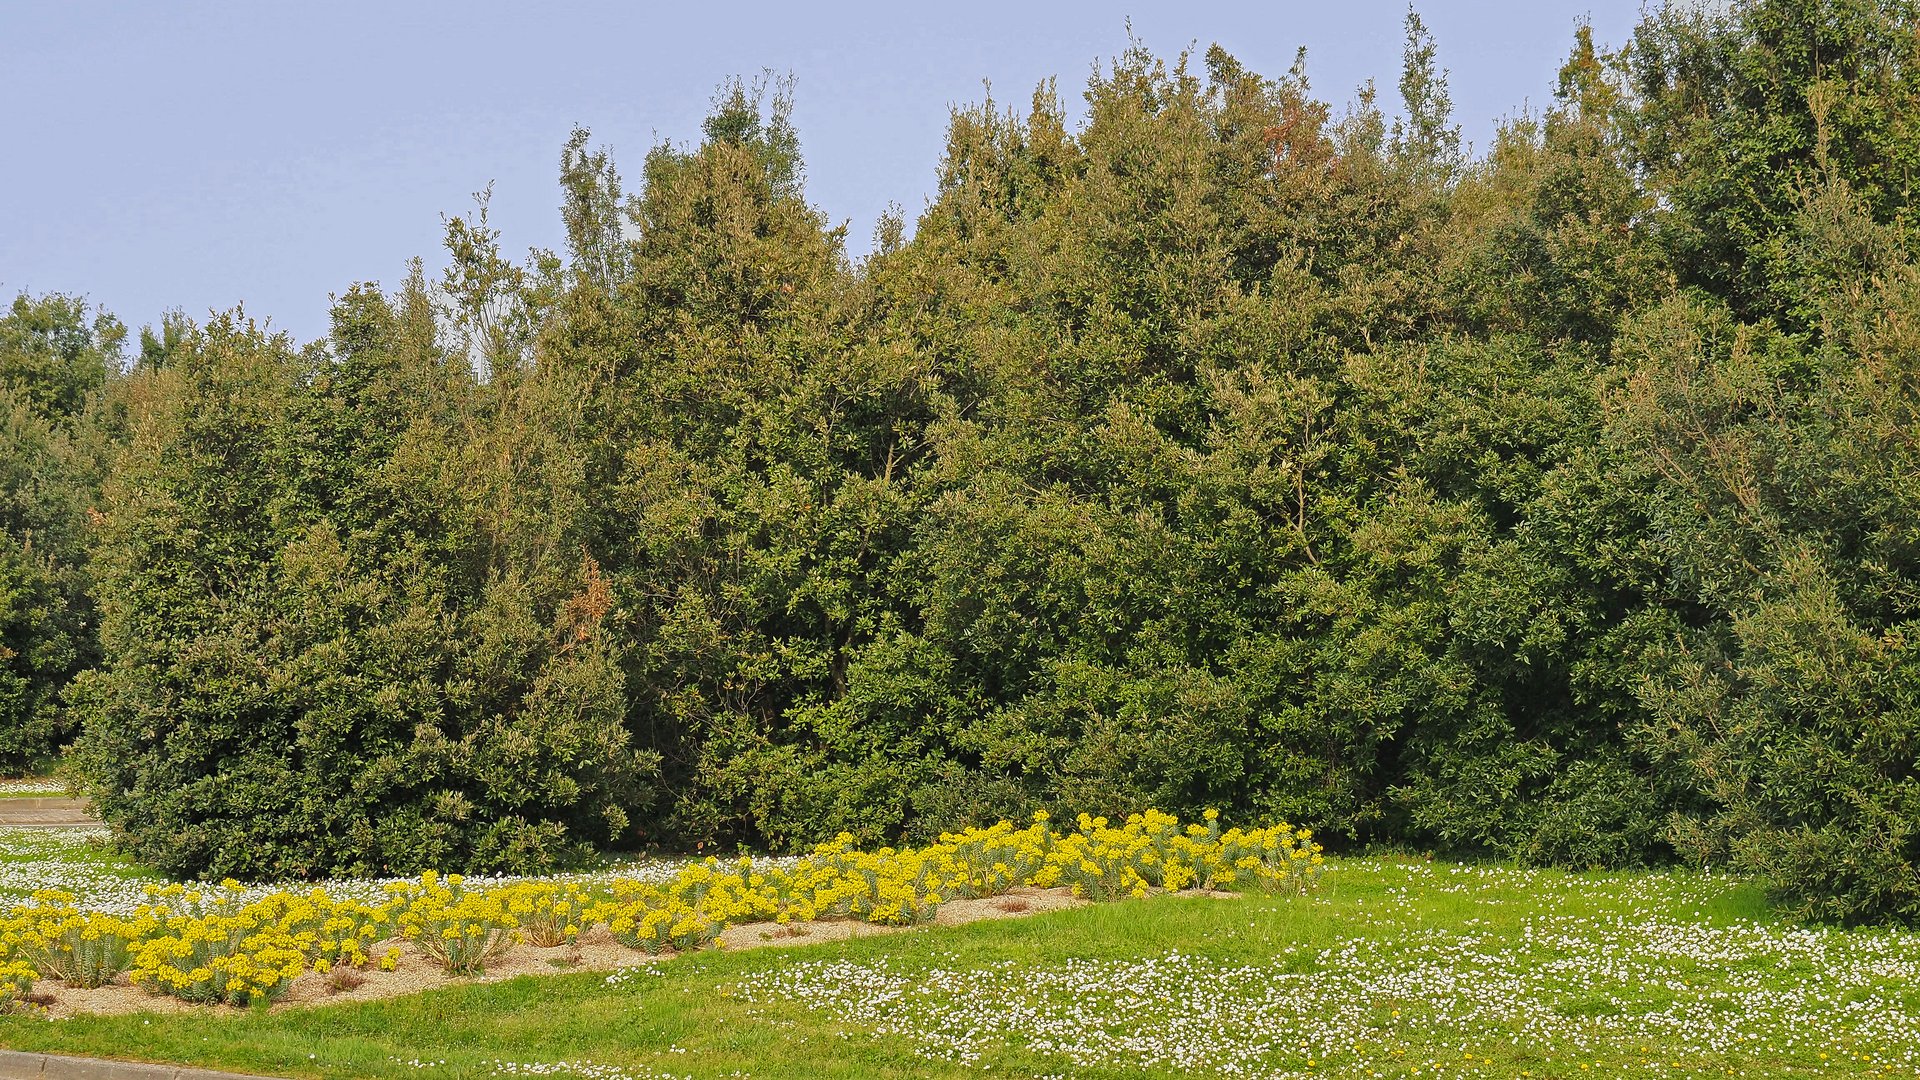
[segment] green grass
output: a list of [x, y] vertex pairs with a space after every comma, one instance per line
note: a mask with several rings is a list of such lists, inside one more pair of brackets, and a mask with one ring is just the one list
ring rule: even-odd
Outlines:
[[794, 948], [691, 955], [642, 969], [610, 986], [604, 974], [577, 973], [453, 987], [386, 1002], [264, 1011], [71, 1019], [0, 1018], [0, 1046], [156, 1060], [303, 1077], [470, 1077], [516, 1075], [571, 1062], [572, 1075], [602, 1077], [948, 1077], [974, 1075], [1107, 1077], [1221, 1075], [1546, 1076], [1915, 1075], [1920, 1053], [1920, 940], [1907, 933], [1810, 930], [1773, 919], [1756, 887], [1694, 874], [1574, 875], [1371, 859], [1344, 862], [1320, 894], [1212, 899], [1159, 897], [1012, 920]]
[[29, 899], [37, 889], [62, 889], [100, 906], [129, 908], [140, 901], [142, 886], [160, 877], [108, 849], [105, 844], [68, 830], [29, 830], [0, 828], [0, 909]]

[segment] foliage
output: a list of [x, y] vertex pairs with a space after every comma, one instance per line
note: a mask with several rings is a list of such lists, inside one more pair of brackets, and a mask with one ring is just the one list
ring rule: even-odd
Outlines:
[[[110, 379], [123, 331], [65, 298], [21, 299], [0, 336], [0, 525], [0, 764], [46, 752], [82, 716], [77, 767], [131, 852], [171, 872], [254, 877], [558, 866], [607, 844], [885, 847], [1038, 811], [1120, 821], [1151, 807], [1309, 821], [1334, 843], [1461, 851], [1564, 866], [1633, 866], [1683, 856], [1767, 873], [1789, 903], [1821, 917], [1920, 919], [1920, 811], [1915, 811], [1916, 389], [1914, 10], [1906, 0], [1752, 0], [1653, 9], [1618, 53], [1578, 28], [1548, 109], [1513, 118], [1479, 158], [1462, 149], [1439, 47], [1412, 11], [1394, 116], [1366, 89], [1343, 114], [1314, 97], [1303, 59], [1281, 77], [1259, 76], [1221, 49], [1161, 58], [1135, 44], [1089, 79], [1078, 118], [1049, 81], [1018, 111], [991, 100], [953, 112], [934, 196], [910, 236], [896, 214], [861, 262], [807, 196], [790, 83], [729, 82], [695, 143], [655, 146], [631, 188], [583, 128], [560, 155], [565, 251], [505, 257], [486, 207], [447, 221], [447, 272], [344, 293], [329, 340], [298, 347], [232, 314], [144, 333], [135, 371]], [[908, 923], [925, 916], [924, 867], [854, 865], [866, 891], [832, 903]], [[1160, 843], [1089, 848], [1075, 881], [1098, 894], [1165, 880]], [[679, 911], [620, 929], [657, 948], [713, 929]], [[97, 665], [82, 589], [100, 609]]]
[[1675, 4], [1651, 11], [1636, 32], [1628, 57], [1634, 101], [1622, 127], [1635, 158], [1674, 208], [1663, 231], [1682, 279], [1723, 297], [1745, 318], [1805, 318], [1792, 261], [1778, 246], [1809, 196], [1828, 175], [1845, 179], [1873, 219], [1909, 228], [1916, 224], [1910, 180], [1920, 149], [1920, 102], [1913, 25], [1920, 12], [1909, 0], [1750, 0], [1727, 8]]
[[234, 317], [202, 327], [163, 370], [135, 375], [129, 449], [106, 487], [96, 560], [109, 661], [74, 690], [88, 724], [77, 753], [98, 808], [121, 826], [131, 851], [154, 867], [261, 878], [412, 869], [456, 858], [479, 868], [559, 865], [623, 833], [627, 813], [644, 806], [647, 756], [632, 749], [623, 722], [619, 646], [605, 631], [611, 607], [601, 573], [570, 538], [575, 491], [550, 429], [525, 415], [551, 407], [526, 388], [477, 384], [437, 347], [424, 287], [415, 276], [397, 305], [372, 289], [350, 292], [336, 313], [335, 350], [299, 352]]
[[105, 312], [91, 313], [85, 300], [53, 293], [36, 299], [23, 292], [16, 296], [5, 315], [0, 317], [0, 385], [18, 398], [27, 410], [48, 420], [67, 424], [78, 418], [120, 365], [119, 357], [127, 334], [125, 327]]
[[38, 972], [30, 965], [23, 961], [0, 961], [0, 1014], [18, 1011], [31, 993]]
[[0, 938], [7, 958], [29, 964], [40, 977], [58, 978], [72, 986], [96, 988], [107, 984], [129, 967], [131, 941], [155, 928], [152, 920], [143, 915], [130, 920], [116, 916], [80, 912], [65, 893], [50, 890], [34, 894], [36, 903], [32, 908], [16, 908]]
[[58, 702], [60, 691], [79, 672], [97, 661], [97, 650], [83, 549], [85, 516], [97, 484], [101, 402], [110, 375], [117, 373], [125, 329], [108, 315], [92, 315], [84, 301], [55, 294], [34, 298], [22, 293], [0, 317], [0, 776], [20, 773], [43, 763], [71, 733], [71, 724]]

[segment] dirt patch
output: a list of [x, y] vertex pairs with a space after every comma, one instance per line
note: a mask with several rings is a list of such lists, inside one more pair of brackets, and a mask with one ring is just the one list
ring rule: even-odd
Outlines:
[[175, 998], [156, 995], [128, 983], [122, 975], [115, 983], [93, 989], [70, 987], [56, 980], [44, 980], [35, 984], [35, 998], [42, 1002], [46, 1017], [58, 1018], [86, 1015], [114, 1015], [142, 1012], [166, 1014], [196, 1012], [211, 1008], [216, 1011], [238, 1014], [240, 1010], [227, 1006], [207, 1006], [188, 1003]]
[[[548, 975], [573, 971], [608, 971], [653, 959], [626, 947], [610, 943], [538, 948], [523, 945], [512, 947], [488, 963], [482, 976], [450, 977], [436, 963], [409, 945], [403, 947], [400, 961], [394, 971], [383, 971], [373, 964], [359, 972], [365, 979], [358, 987], [337, 990], [326, 975], [307, 973], [294, 981], [275, 1009], [339, 1002], [368, 1001], [401, 996], [451, 984], [496, 982], [524, 975]], [[373, 956], [385, 952], [384, 944]]]
[[[524, 975], [545, 975], [584, 971], [606, 972], [665, 959], [619, 945], [602, 926], [593, 928], [574, 945], [540, 948], [524, 945], [513, 946], [488, 963], [485, 975], [451, 978], [415, 947], [398, 941], [378, 942], [367, 951], [377, 958], [393, 945], [400, 946], [400, 960], [393, 971], [381, 971], [374, 963], [358, 972], [363, 981], [347, 989], [325, 974], [307, 973], [294, 980], [274, 1010], [326, 1004], [387, 999], [454, 984], [496, 982]], [[130, 985], [124, 975], [115, 984], [91, 990], [67, 986], [56, 979], [37, 982], [34, 993], [49, 1017], [122, 1014], [139, 1012], [172, 1013], [203, 1011], [238, 1014], [238, 1007], [191, 1004]], [[729, 950], [802, 945], [905, 931], [911, 928], [879, 926], [847, 919], [786, 924], [769, 922], [735, 925], [720, 934], [720, 946]], [[949, 901], [941, 906], [932, 925], [953, 926], [989, 919], [1019, 918], [1088, 904], [1067, 890], [1022, 888], [1000, 897]]]
[[[849, 920], [834, 920], [787, 924], [764, 922], [736, 925], [723, 932], [720, 938], [721, 947], [732, 950], [800, 945], [845, 940], [851, 938], [903, 932], [915, 928], [877, 925]], [[1087, 905], [1089, 901], [1075, 897], [1067, 888], [1039, 889], [1022, 887], [998, 897], [946, 901], [940, 907], [930, 925], [953, 926], [985, 920], [1023, 917]]]
[[875, 925], [847, 920], [834, 920], [783, 924], [768, 922], [737, 924], [722, 932], [719, 938], [719, 946], [730, 951], [762, 947], [803, 945], [900, 932], [904, 928]]
[[1054, 911], [1086, 906], [1091, 902], [1074, 896], [1068, 888], [1041, 889], [1031, 888], [1017, 888], [1003, 896], [951, 901], [941, 906], [934, 920], [935, 925], [949, 926], [984, 920], [1025, 917]]

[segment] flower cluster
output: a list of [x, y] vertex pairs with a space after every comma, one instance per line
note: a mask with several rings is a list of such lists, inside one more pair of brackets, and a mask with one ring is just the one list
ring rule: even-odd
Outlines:
[[0, 961], [0, 1015], [12, 1011], [30, 994], [37, 975], [36, 969], [30, 964], [20, 961]]
[[1151, 811], [1129, 817], [1121, 827], [1111, 826], [1106, 818], [1080, 815], [1077, 832], [1063, 838], [1046, 858], [1059, 869], [1059, 880], [1072, 887], [1076, 895], [1099, 900], [1145, 895], [1151, 888], [1177, 892], [1188, 888], [1233, 890], [1249, 886], [1283, 887], [1300, 890], [1310, 887], [1325, 863], [1310, 831], [1283, 825], [1249, 831], [1236, 828], [1221, 832], [1218, 811], [1206, 810], [1203, 823], [1184, 827], [1173, 816]]
[[58, 978], [71, 985], [92, 988], [106, 984], [128, 967], [130, 941], [150, 931], [153, 920], [142, 914], [131, 919], [83, 912], [73, 906], [71, 895], [54, 889], [35, 892], [33, 905], [16, 908], [12, 917], [0, 926], [0, 961], [16, 957], [31, 965], [41, 976]]
[[155, 930], [136, 939], [132, 949], [131, 980], [136, 984], [192, 1002], [222, 1002], [238, 1005], [278, 997], [292, 980], [308, 970], [326, 970], [342, 960], [365, 962], [359, 929], [376, 923], [372, 914], [356, 920], [349, 905], [336, 904], [319, 890], [302, 895], [280, 893], [248, 902], [239, 883], [228, 881], [209, 891], [175, 885], [148, 888], [149, 903], [138, 910], [135, 917], [150, 920]]
[[522, 939], [529, 945], [544, 948], [575, 944], [583, 929], [587, 909], [594, 899], [580, 886], [548, 882], [529, 882], [507, 888], [507, 910], [518, 922]]
[[388, 888], [397, 910], [398, 935], [414, 943], [449, 974], [468, 975], [483, 973], [486, 963], [519, 940], [520, 921], [511, 908], [516, 886], [494, 890], [467, 890], [462, 875], [447, 875], [444, 879], [430, 870], [415, 883], [401, 883]]
[[916, 849], [859, 851], [846, 833], [789, 867], [761, 867], [748, 858], [726, 865], [715, 859], [689, 867], [667, 885], [614, 883], [614, 899], [590, 910], [624, 944], [654, 952], [702, 945], [727, 924], [751, 921], [799, 922], [847, 918], [885, 925], [914, 925], [931, 919], [945, 900], [998, 896], [1022, 887], [1070, 886], [1076, 895], [1102, 901], [1152, 892], [1253, 887], [1309, 888], [1323, 869], [1324, 859], [1310, 832], [1284, 825], [1249, 831], [1219, 829], [1218, 814], [1209, 810], [1204, 824], [1184, 826], [1173, 816], [1149, 811], [1114, 827], [1105, 818], [1080, 817], [1077, 832], [1060, 835], [1042, 812], [1024, 829], [1007, 822], [940, 837], [939, 843]]
[[1077, 895], [1101, 900], [1192, 888], [1308, 887], [1322, 870], [1322, 857], [1309, 832], [1285, 826], [1221, 832], [1215, 812], [1192, 826], [1151, 810], [1117, 825], [1082, 815], [1075, 833], [1056, 833], [1043, 812], [1023, 829], [1006, 822], [945, 836], [925, 848], [860, 851], [845, 833], [798, 860], [710, 859], [686, 865], [665, 880], [616, 879], [597, 889], [576, 881], [524, 881], [471, 885], [459, 875], [424, 874], [416, 880], [389, 883], [379, 899], [333, 897], [327, 890], [262, 892], [228, 881], [216, 887], [152, 886], [131, 915], [81, 911], [66, 893], [45, 891], [0, 918], [0, 1005], [23, 996], [35, 975], [83, 987], [101, 986], [125, 972], [135, 985], [193, 1002], [247, 1003], [275, 999], [302, 973], [372, 965], [393, 971], [407, 943], [451, 975], [475, 975], [516, 942], [545, 947], [569, 945], [597, 924], [624, 945], [651, 953], [694, 950], [709, 945], [731, 924], [843, 919], [904, 926], [928, 921], [947, 900], [1002, 895], [1018, 888], [1070, 886]]

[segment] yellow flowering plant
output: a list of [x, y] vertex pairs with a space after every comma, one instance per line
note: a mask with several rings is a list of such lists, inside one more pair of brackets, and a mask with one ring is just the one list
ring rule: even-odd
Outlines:
[[1047, 825], [1047, 817], [1042, 811], [1026, 829], [1017, 829], [1006, 820], [984, 829], [971, 829], [959, 834], [942, 834], [938, 845], [928, 851], [944, 870], [947, 892], [956, 897], [988, 897], [1001, 895], [1023, 885], [1035, 883], [1043, 869], [1048, 867], [1055, 837]]
[[0, 960], [0, 1015], [17, 1010], [31, 994], [37, 973], [33, 966], [23, 961], [13, 960]]
[[83, 912], [73, 906], [71, 895], [54, 889], [34, 893], [32, 905], [14, 907], [6, 935], [12, 949], [42, 977], [57, 978], [71, 985], [92, 989], [107, 984], [130, 966], [129, 943], [149, 930], [149, 920]]
[[431, 871], [424, 873], [417, 883], [401, 883], [389, 887], [390, 894], [401, 903], [397, 924], [401, 936], [413, 943], [451, 975], [483, 974], [486, 963], [519, 940], [517, 917], [510, 910], [509, 890], [467, 891], [461, 874], [448, 875], [443, 879]]
[[1324, 871], [1324, 857], [1311, 832], [1288, 825], [1223, 830], [1216, 811], [1185, 827], [1172, 815], [1148, 810], [1116, 823], [1081, 814], [1071, 832], [1057, 833], [1045, 812], [1018, 828], [1008, 821], [945, 835], [927, 847], [864, 851], [845, 833], [784, 868], [742, 857], [727, 864], [712, 858], [688, 864], [661, 884], [620, 878], [595, 891], [572, 883], [525, 881], [470, 888], [461, 876], [432, 873], [387, 886], [379, 904], [333, 899], [323, 889], [257, 895], [230, 881], [211, 887], [154, 886], [132, 917], [80, 911], [66, 893], [44, 892], [0, 918], [0, 1001], [18, 1001], [39, 977], [84, 987], [101, 986], [125, 970], [135, 984], [190, 1001], [241, 1004], [278, 998], [297, 976], [345, 965], [394, 971], [402, 961], [401, 938], [452, 975], [474, 975], [516, 941], [547, 947], [572, 943], [597, 924], [623, 945], [651, 953], [706, 948], [731, 924], [849, 918], [887, 925], [914, 925], [931, 919], [948, 900], [997, 896], [1019, 888], [1066, 885], [1083, 898], [1106, 900], [1186, 889], [1313, 888]]
[[282, 892], [248, 903], [239, 884], [228, 880], [209, 892], [175, 885], [149, 890], [149, 902], [139, 912], [157, 928], [133, 944], [130, 976], [134, 984], [188, 1001], [244, 1005], [281, 996], [289, 984], [315, 962], [320, 934], [317, 928], [333, 906], [323, 894], [300, 897]]
[[583, 921], [592, 900], [580, 887], [541, 882], [528, 882], [503, 887], [502, 897], [508, 913], [517, 921], [522, 940], [535, 947], [544, 948], [573, 944], [583, 931]]

